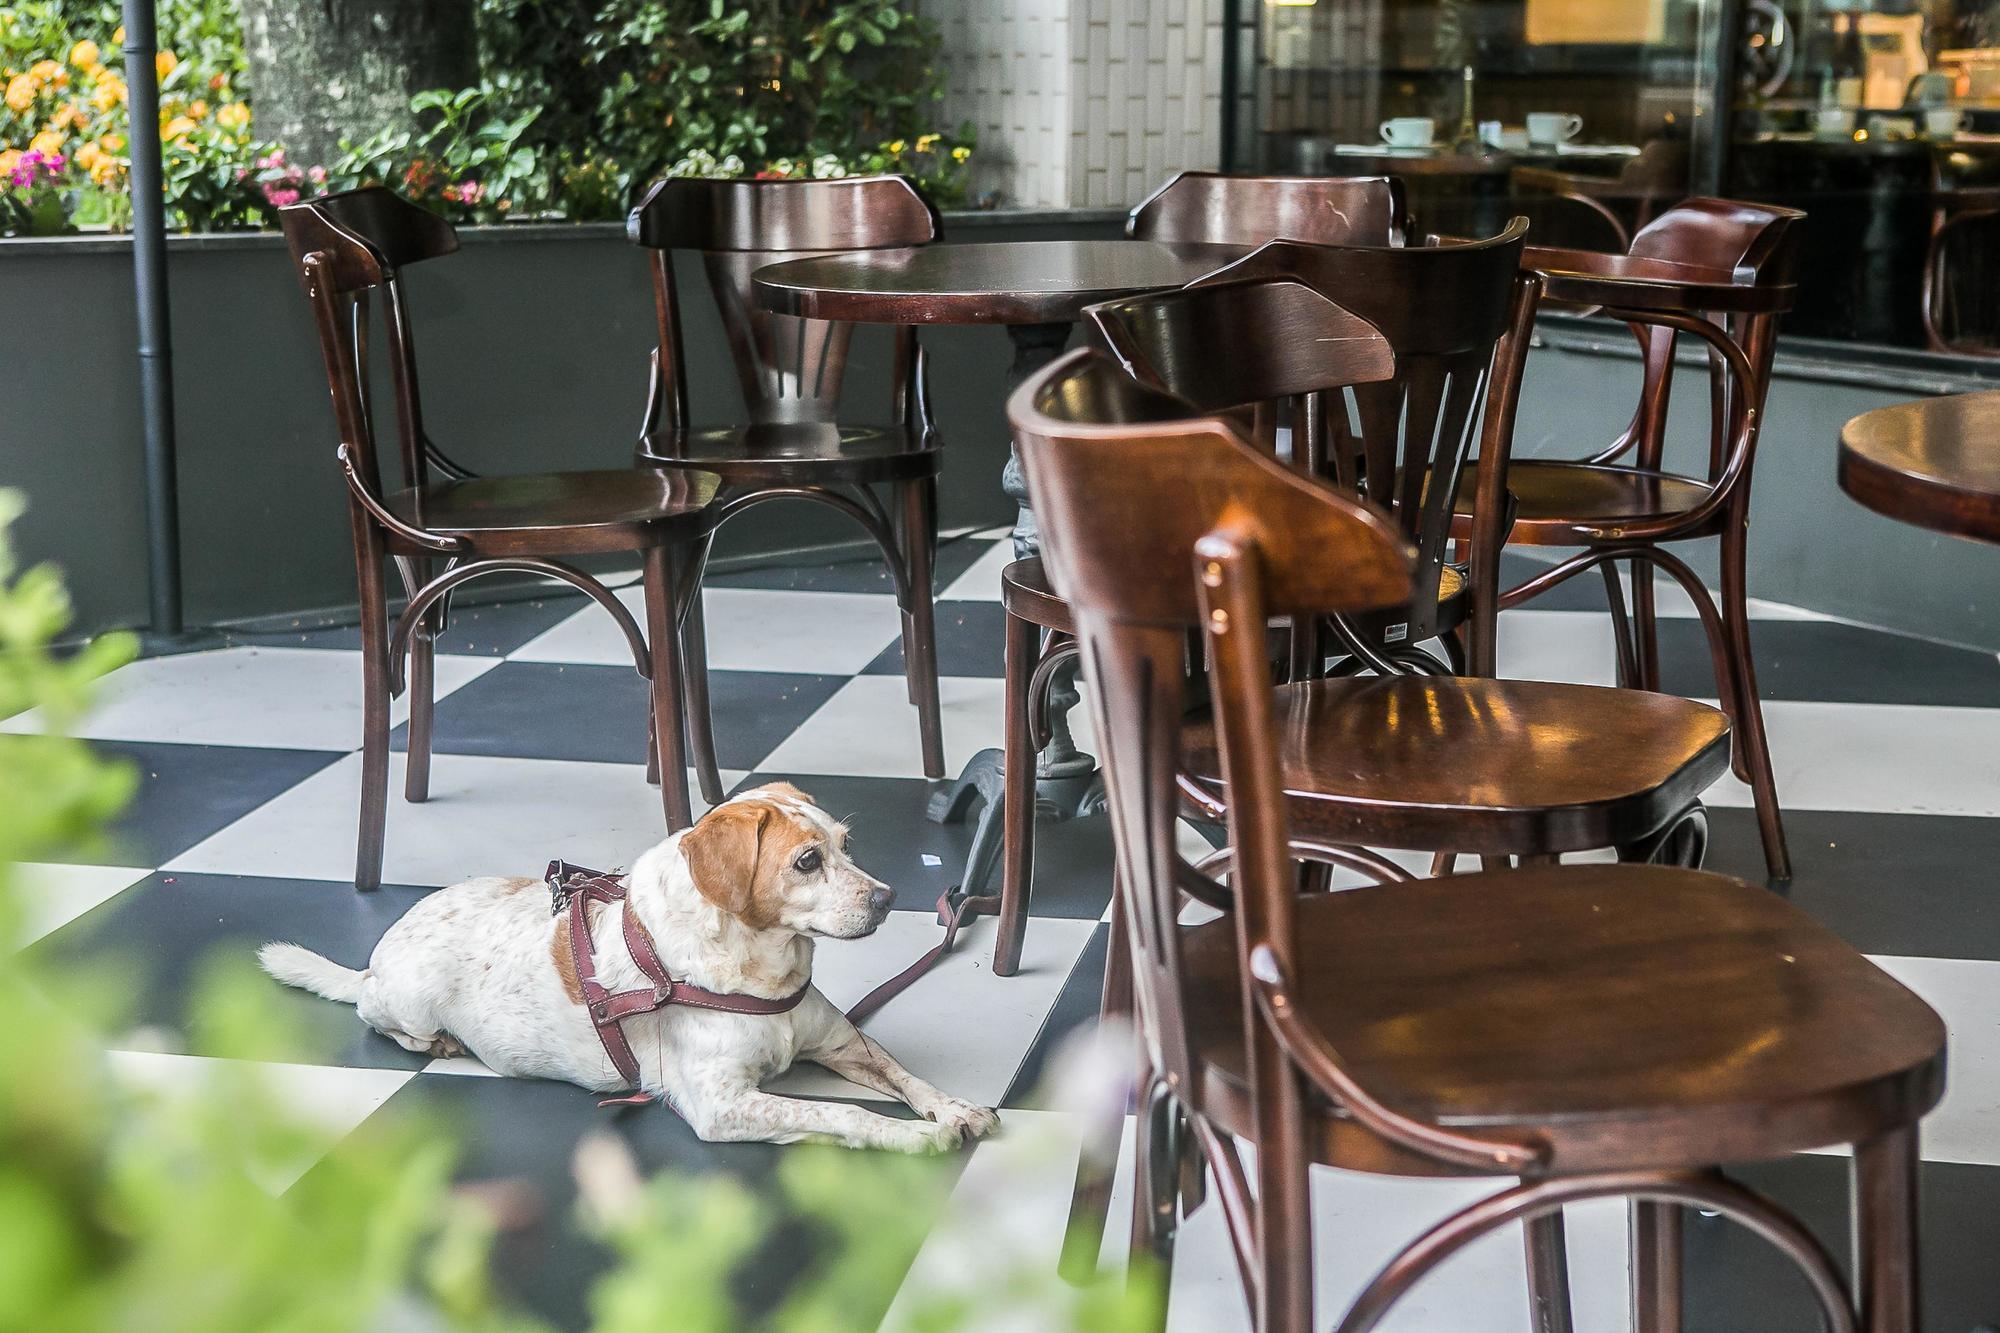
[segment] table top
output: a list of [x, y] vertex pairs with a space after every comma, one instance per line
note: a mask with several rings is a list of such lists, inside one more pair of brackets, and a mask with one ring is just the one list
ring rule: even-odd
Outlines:
[[809, 318], [873, 323], [1026, 325], [1073, 322], [1088, 304], [1185, 285], [1242, 255], [1243, 247], [1176, 244], [1134, 240], [1061, 240], [969, 243], [852, 252], [787, 261], [762, 268], [752, 278], [757, 301], [767, 310]]
[[1851, 419], [1841, 433], [1838, 479], [1843, 490], [1863, 505], [1892, 518], [1953, 535], [2000, 543], [2000, 390], [1927, 399], [1874, 410]]

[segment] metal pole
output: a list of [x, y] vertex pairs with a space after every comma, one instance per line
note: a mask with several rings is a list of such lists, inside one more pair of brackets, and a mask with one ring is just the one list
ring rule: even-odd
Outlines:
[[1231, 172], [1240, 168], [1237, 140], [1239, 131], [1240, 110], [1238, 100], [1240, 93], [1241, 21], [1239, 0], [1224, 0], [1221, 44], [1220, 149], [1218, 167], [1222, 172]]
[[130, 180], [146, 490], [146, 516], [151, 632], [158, 639], [177, 638], [183, 631], [179, 521], [166, 258], [163, 177], [159, 124], [159, 92], [155, 58], [157, 41], [155, 0], [123, 0], [125, 77], [128, 89]]

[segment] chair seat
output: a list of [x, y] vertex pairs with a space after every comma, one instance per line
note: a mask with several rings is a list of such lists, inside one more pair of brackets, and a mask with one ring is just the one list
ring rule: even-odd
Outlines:
[[842, 425], [818, 422], [770, 423], [689, 431], [679, 436], [649, 437], [644, 443], [642, 461], [671, 467], [690, 466], [717, 473], [728, 484], [861, 483], [907, 480], [938, 474], [942, 455], [937, 446], [914, 441], [902, 427]]
[[[1763, 1159], [1824, 1145], [1861, 1141], [1920, 1118], [1942, 1095], [1945, 1028], [1925, 1003], [1781, 896], [1714, 874], [1652, 866], [1590, 865], [1486, 873], [1304, 896], [1297, 900], [1294, 997], [1363, 1089], [1395, 1112], [1452, 1129], [1550, 1145], [1549, 1170], [1694, 1167]], [[1185, 932], [1183, 959], [1190, 986], [1183, 1007], [1201, 1074], [1203, 1109], [1236, 1132], [1251, 1135], [1235, 922], [1226, 917]], [[1433, 1174], [1447, 1169], [1392, 1148], [1323, 1101], [1308, 1137], [1320, 1161], [1360, 1169]]]
[[[1557, 460], [1515, 459], [1508, 467], [1508, 487], [1516, 503], [1516, 519], [1507, 539], [1513, 543], [1531, 545], [1575, 545], [1581, 542], [1616, 540], [1632, 525], [1668, 523], [1691, 512], [1711, 495], [1713, 488], [1706, 482], [1673, 474], [1617, 465], [1601, 465]], [[1463, 477], [1455, 507], [1454, 536], [1468, 538], [1481, 472], [1473, 467]], [[1715, 530], [1710, 523], [1676, 536], [1700, 535]]]
[[[719, 482], [713, 474], [688, 470], [621, 469], [482, 477], [434, 483], [419, 491], [401, 490], [386, 496], [386, 507], [401, 520], [430, 531], [464, 538], [478, 554], [560, 555], [626, 552], [697, 537], [715, 526], [712, 502]], [[401, 553], [428, 553], [388, 534], [390, 548]]]
[[[1565, 852], [1625, 845], [1661, 830], [1724, 772], [1730, 758], [1727, 718], [1714, 707], [1668, 695], [1574, 684], [1469, 678], [1367, 677], [1302, 682], [1277, 688], [1274, 714], [1293, 831], [1346, 844], [1497, 855]], [[1197, 718], [1184, 730], [1183, 768], [1196, 779], [1218, 783], [1221, 771], [1211, 722]]]
[[1075, 634], [1074, 623], [1069, 606], [1050, 586], [1040, 557], [1029, 557], [1013, 561], [1002, 569], [1002, 602], [1008, 614], [1060, 633]]

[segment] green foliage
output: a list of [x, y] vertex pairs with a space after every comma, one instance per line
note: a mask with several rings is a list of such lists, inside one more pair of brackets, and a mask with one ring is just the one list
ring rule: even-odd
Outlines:
[[[413, 1118], [369, 1131], [363, 1150], [332, 1154], [283, 1195], [273, 1191], [316, 1155], [319, 1138], [249, 1065], [215, 1060], [194, 1084], [143, 1089], [112, 1075], [100, 1028], [116, 1018], [115, 971], [86, 976], [53, 972], [17, 948], [26, 890], [18, 864], [90, 843], [132, 792], [134, 775], [64, 734], [104, 674], [133, 655], [129, 636], [108, 636], [71, 655], [53, 656], [47, 646], [69, 623], [69, 603], [53, 568], [18, 569], [5, 533], [22, 508], [17, 492], [0, 491], [0, 716], [36, 709], [41, 732], [0, 741], [0, 1012], [0, 1279], [0, 1331], [71, 1333], [143, 1328], [155, 1333], [235, 1333], [239, 1330], [333, 1333], [395, 1322], [498, 1333], [525, 1327], [499, 1310], [487, 1291], [483, 1254], [490, 1221], [450, 1193], [451, 1136]], [[228, 1057], [268, 1051], [277, 1023], [268, 982], [238, 958], [209, 971], [194, 1003], [206, 1048]]]
[[360, 144], [344, 143], [342, 156], [329, 170], [337, 189], [372, 183], [389, 184], [417, 202], [464, 221], [500, 221], [513, 212], [525, 213], [547, 203], [549, 180], [535, 149], [522, 141], [525, 133], [542, 114], [537, 106], [502, 115], [491, 90], [470, 89], [453, 92], [438, 90], [417, 94], [411, 105], [420, 129], [385, 131]]

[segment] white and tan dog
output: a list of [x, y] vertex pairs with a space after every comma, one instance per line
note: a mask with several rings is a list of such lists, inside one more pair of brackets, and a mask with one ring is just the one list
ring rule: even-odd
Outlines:
[[[650, 987], [623, 944], [621, 912], [637, 912], [670, 976], [711, 991], [780, 999], [809, 984], [816, 937], [863, 938], [883, 923], [894, 895], [846, 855], [846, 829], [791, 784], [777, 783], [739, 795], [645, 853], [631, 868], [625, 901], [596, 909], [591, 928], [599, 980], [611, 991]], [[364, 972], [345, 968], [294, 944], [269, 943], [258, 957], [276, 979], [355, 1006], [362, 1020], [412, 1051], [448, 1056], [468, 1049], [498, 1074], [566, 1080], [600, 1092], [625, 1087], [590, 1021], [569, 955], [567, 914], [552, 916], [546, 886], [536, 879], [488, 877], [459, 883], [426, 897], [384, 935]], [[791, 1142], [811, 1139], [912, 1152], [940, 1151], [997, 1128], [997, 1113], [946, 1094], [907, 1071], [812, 987], [796, 1007], [780, 1014], [739, 1014], [672, 1005], [623, 1021], [644, 1091], [665, 1097], [704, 1140]], [[896, 1097], [926, 1119], [894, 1119], [841, 1102], [787, 1098], [760, 1091], [759, 1083], [802, 1058], [863, 1086]]]

